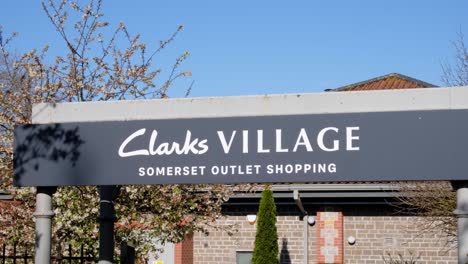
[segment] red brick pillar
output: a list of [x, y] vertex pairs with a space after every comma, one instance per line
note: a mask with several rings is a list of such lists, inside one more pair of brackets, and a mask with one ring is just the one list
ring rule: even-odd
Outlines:
[[175, 261], [173, 262], [176, 264], [193, 264], [193, 235], [190, 235], [186, 236], [185, 240], [179, 243], [175, 244], [175, 248], [174, 257]]
[[342, 212], [317, 212], [317, 235], [318, 241], [317, 245], [318, 255], [318, 264], [343, 264], [343, 217]]

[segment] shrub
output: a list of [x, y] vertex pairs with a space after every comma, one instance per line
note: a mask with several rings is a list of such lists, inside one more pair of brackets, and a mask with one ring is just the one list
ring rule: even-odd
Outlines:
[[278, 239], [276, 225], [276, 208], [273, 196], [273, 193], [268, 186], [262, 193], [262, 196], [260, 201], [259, 210], [257, 216], [257, 226], [254, 249], [252, 263], [255, 264], [271, 264], [278, 263]]

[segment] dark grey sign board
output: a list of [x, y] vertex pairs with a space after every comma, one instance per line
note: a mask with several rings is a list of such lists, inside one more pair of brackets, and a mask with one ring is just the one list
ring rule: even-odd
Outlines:
[[442, 110], [436, 111], [384, 112], [247, 117], [213, 118], [49, 124], [20, 126], [15, 129], [14, 182], [16, 186], [57, 186], [157, 184], [242, 183], [254, 182], [263, 183], [379, 181], [420, 180], [468, 180], [468, 110]]

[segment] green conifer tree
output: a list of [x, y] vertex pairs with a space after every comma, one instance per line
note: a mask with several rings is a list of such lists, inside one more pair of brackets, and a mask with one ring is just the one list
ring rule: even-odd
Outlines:
[[257, 216], [257, 226], [255, 242], [252, 263], [255, 264], [274, 264], [278, 263], [278, 239], [276, 225], [276, 208], [273, 193], [267, 185], [267, 188], [263, 191]]

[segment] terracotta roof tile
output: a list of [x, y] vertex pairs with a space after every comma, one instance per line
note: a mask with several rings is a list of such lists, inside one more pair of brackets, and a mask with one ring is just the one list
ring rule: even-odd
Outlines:
[[378, 77], [361, 82], [356, 83], [348, 85], [334, 89], [328, 89], [324, 91], [358, 91], [373, 90], [396, 89], [423, 88], [436, 87], [438, 86], [429, 83], [406, 76], [401, 74], [395, 73], [390, 74]]

